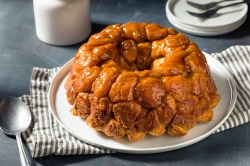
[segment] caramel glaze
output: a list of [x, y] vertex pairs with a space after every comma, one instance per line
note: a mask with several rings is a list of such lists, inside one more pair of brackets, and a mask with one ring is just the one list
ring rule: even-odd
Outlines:
[[69, 103], [73, 106], [71, 110], [72, 114], [78, 116], [86, 120], [87, 124], [95, 129], [115, 138], [119, 138], [127, 135], [129, 140], [134, 141], [140, 140], [147, 134], [158, 136], [166, 132], [167, 133], [174, 136], [184, 135], [197, 123], [209, 122], [213, 116], [213, 109], [219, 101], [220, 97], [217, 93], [216, 87], [210, 73], [205, 57], [194, 42], [190, 41], [187, 36], [179, 33], [171, 28], [166, 28], [154, 23], [150, 24], [130, 22], [122, 25], [118, 24], [109, 26], [98, 33], [91, 36], [88, 42], [82, 45], [76, 54], [70, 74], [65, 84], [66, 92]]

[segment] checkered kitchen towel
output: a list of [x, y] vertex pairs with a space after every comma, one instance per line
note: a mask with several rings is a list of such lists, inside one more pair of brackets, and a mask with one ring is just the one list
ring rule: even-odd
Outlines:
[[[39, 157], [53, 154], [58, 155], [102, 154], [107, 153], [111, 153], [111, 151], [92, 146], [81, 141], [68, 133], [65, 129], [60, 126], [48, 109], [47, 96], [48, 88], [53, 76], [58, 70], [60, 68], [50, 69], [34, 68], [31, 78], [31, 82], [30, 95], [25, 95], [20, 98], [29, 106], [32, 113], [33, 119], [33, 123], [27, 131], [22, 134], [30, 150], [33, 157]], [[226, 121], [216, 132], [219, 132], [249, 122], [250, 118], [250, 64], [249, 65], [250, 57], [250, 46], [233, 46], [220, 53], [213, 53], [212, 56], [219, 60], [229, 70], [230, 70], [237, 85], [238, 98], [234, 109], [232, 113]]]

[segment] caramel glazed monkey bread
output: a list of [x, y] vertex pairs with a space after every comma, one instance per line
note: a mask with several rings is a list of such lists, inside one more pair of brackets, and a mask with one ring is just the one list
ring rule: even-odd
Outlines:
[[75, 55], [74, 62], [70, 74], [65, 83], [66, 93], [68, 101], [72, 106], [71, 113], [84, 119], [89, 126], [95, 129], [115, 138], [119, 138], [126, 135], [130, 141], [137, 141], [144, 138], [146, 134], [157, 136], [167, 133], [173, 136], [185, 135], [197, 123], [202, 123], [210, 121], [213, 117], [213, 109], [220, 100], [215, 84], [210, 74], [210, 70], [207, 64], [205, 57], [194, 42], [190, 41], [187, 36], [179, 33], [171, 28], [166, 28], [154, 23], [151, 24], [130, 22], [122, 25], [118, 24], [108, 26], [99, 33], [92, 35], [87, 43], [83, 44]]

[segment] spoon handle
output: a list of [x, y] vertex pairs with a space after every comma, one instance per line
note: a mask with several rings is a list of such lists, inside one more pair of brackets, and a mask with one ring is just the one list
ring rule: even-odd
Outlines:
[[21, 135], [20, 134], [16, 134], [16, 138], [19, 152], [21, 164], [23, 166], [29, 166], [29, 164], [26, 156], [24, 151], [23, 144], [21, 139]]

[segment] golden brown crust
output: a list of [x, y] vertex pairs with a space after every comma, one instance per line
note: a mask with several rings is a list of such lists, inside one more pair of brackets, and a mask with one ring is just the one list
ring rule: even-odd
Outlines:
[[171, 28], [166, 28], [160, 25], [154, 23], [150, 24], [130, 22], [122, 25], [118, 24], [108, 26], [99, 33], [95, 34], [90, 37], [88, 42], [82, 45], [76, 54], [70, 74], [65, 83], [66, 93], [69, 103], [73, 106], [71, 110], [72, 114], [78, 116], [86, 120], [87, 124], [96, 130], [101, 131], [107, 135], [116, 138], [120, 138], [126, 135], [130, 141], [137, 141], [144, 138], [148, 134], [158, 136], [167, 133], [174, 136], [184, 135], [197, 123], [202, 123], [210, 121], [213, 116], [213, 109], [220, 100], [216, 87], [210, 73], [205, 57], [196, 44], [188, 39], [188, 37], [179, 33]]

